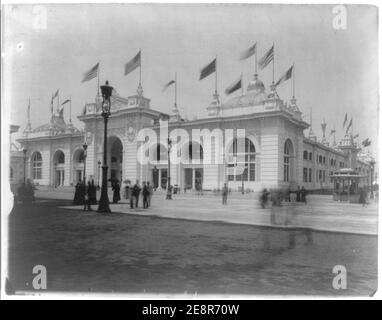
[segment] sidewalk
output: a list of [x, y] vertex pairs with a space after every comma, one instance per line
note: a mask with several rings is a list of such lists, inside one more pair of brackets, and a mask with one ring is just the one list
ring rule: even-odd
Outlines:
[[[239, 194], [229, 197], [227, 206], [221, 205], [221, 197], [212, 195], [198, 196], [194, 194], [186, 194], [174, 195], [172, 200], [165, 200], [165, 193], [156, 193], [152, 199], [152, 206], [146, 210], [142, 208], [142, 201], [140, 197], [139, 209], [131, 209], [127, 200], [123, 199], [119, 204], [110, 204], [111, 212], [147, 216], [157, 216], [168, 218], [202, 221], [216, 221], [228, 223], [283, 228], [309, 228], [313, 230], [372, 235], [378, 235], [378, 204], [373, 201], [365, 207], [359, 204], [354, 204], [334, 202], [331, 196], [315, 195], [309, 195], [307, 206], [300, 203], [290, 206], [278, 207], [274, 212], [276, 216], [276, 224], [270, 224], [271, 209], [261, 209], [254, 194], [243, 195]], [[82, 210], [83, 206], [64, 206], [63, 209]], [[286, 224], [287, 219], [291, 222]], [[95, 211], [97, 206], [93, 206]]]

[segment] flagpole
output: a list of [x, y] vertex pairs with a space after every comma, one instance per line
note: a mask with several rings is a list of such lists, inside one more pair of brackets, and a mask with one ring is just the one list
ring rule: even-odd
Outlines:
[[177, 109], [177, 72], [175, 72], [175, 106]]
[[275, 58], [275, 54], [274, 43], [273, 46], [273, 57], [272, 61], [273, 67], [272, 80], [272, 84], [274, 84], [274, 68]]
[[257, 75], [257, 44], [256, 42], [255, 53], [255, 75]]
[[71, 97], [70, 95], [70, 100], [69, 113], [69, 123], [71, 123]]
[[215, 92], [217, 95], [217, 68], [218, 70], [217, 65], [217, 56], [216, 54], [215, 61], [216, 65], [215, 72]]
[[59, 91], [58, 89], [57, 102], [57, 114], [59, 111]]
[[100, 87], [99, 82], [100, 84], [100, 63], [98, 67], [97, 78], [97, 97], [99, 97], [99, 93]]
[[295, 67], [293, 63], [293, 77], [292, 90], [293, 98], [295, 98]]
[[243, 73], [241, 73], [241, 91], [242, 95], [241, 93], [242, 97], [244, 95], [243, 84]]
[[141, 87], [141, 72], [142, 58], [141, 47], [139, 53], [140, 51], [140, 66], [139, 71], [140, 69], [139, 74], [139, 84]]

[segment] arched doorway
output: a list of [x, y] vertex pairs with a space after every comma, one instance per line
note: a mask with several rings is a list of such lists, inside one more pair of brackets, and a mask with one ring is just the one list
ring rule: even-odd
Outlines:
[[164, 144], [160, 143], [156, 143], [151, 147], [149, 151], [149, 155], [150, 165], [153, 165], [153, 168], [151, 169], [152, 175], [152, 183], [154, 188], [156, 189], [159, 187], [163, 189], [167, 189], [168, 165], [168, 157], [167, 148]]
[[84, 178], [84, 161], [85, 159], [84, 154], [84, 150], [81, 148], [80, 148], [76, 150], [75, 151], [73, 155], [73, 183], [75, 186], [78, 182], [83, 180]]
[[65, 180], [64, 182], [65, 176], [65, 155], [63, 151], [59, 150], [57, 150], [54, 155], [53, 157], [54, 171], [54, 179], [53, 183], [54, 187], [57, 187], [64, 186]]
[[118, 137], [112, 136], [108, 138], [108, 151], [109, 157], [108, 161], [109, 169], [109, 176], [110, 182], [113, 181], [117, 181], [117, 180], [121, 183], [122, 179], [123, 157], [123, 146], [121, 141]]
[[195, 141], [190, 141], [184, 145], [181, 151], [181, 155], [183, 171], [184, 172], [183, 187], [185, 189], [194, 189], [200, 191], [203, 189], [203, 179], [204, 175], [203, 164], [203, 148], [201, 144]]
[[236, 186], [243, 192], [248, 184], [246, 183], [256, 181], [256, 149], [254, 144], [252, 140], [246, 137], [244, 138], [235, 138], [232, 142], [228, 151], [228, 166], [227, 171], [228, 177], [228, 181], [232, 182], [236, 182]]

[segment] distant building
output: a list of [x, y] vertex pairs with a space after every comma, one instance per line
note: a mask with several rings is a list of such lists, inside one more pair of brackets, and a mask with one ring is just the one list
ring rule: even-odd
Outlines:
[[[211, 103], [207, 108], [209, 116], [203, 119], [183, 120], [176, 108], [170, 118], [169, 131], [185, 132], [191, 137], [192, 129], [208, 130], [212, 134], [214, 129], [233, 129], [234, 136], [228, 141], [223, 135], [223, 150], [213, 137], [207, 149], [207, 140], [193, 141], [180, 145], [174, 140], [172, 147], [177, 149], [181, 164], [171, 164], [171, 185], [177, 184], [181, 189], [202, 189], [210, 190], [221, 188], [226, 181], [233, 190], [247, 189], [258, 190], [262, 188], [291, 187], [303, 186], [308, 189], [332, 189], [331, 174], [342, 168], [354, 168], [364, 175], [363, 184], [368, 184], [371, 175], [370, 160], [360, 156], [360, 151], [351, 134], [346, 135], [337, 146], [330, 146], [326, 139], [318, 140], [311, 129], [307, 137], [303, 132], [311, 126], [304, 120], [294, 98], [288, 103], [280, 99], [274, 87], [267, 94], [264, 85], [256, 76], [249, 84], [246, 93], [220, 104], [219, 97], [216, 93]], [[49, 123], [34, 129], [29, 128], [18, 141], [27, 151], [27, 176], [37, 184], [57, 187], [74, 185], [84, 174], [84, 154], [82, 146], [86, 138], [88, 146], [86, 161], [86, 178], [101, 184], [101, 169], [99, 163], [103, 158], [103, 119], [101, 115], [101, 101], [96, 98], [96, 102], [86, 104], [82, 114], [77, 117], [84, 123], [84, 130], [80, 131], [71, 124], [67, 124], [60, 112], [53, 113]], [[144, 97], [142, 88], [139, 88], [138, 93], [127, 98], [112, 95], [112, 105], [108, 128], [108, 179], [149, 181], [159, 188], [165, 188], [168, 175], [167, 152], [167, 140], [152, 144], [146, 154], [150, 161], [145, 164], [138, 163], [137, 156], [142, 142], [137, 142], [137, 133], [144, 128], [149, 128], [158, 134], [160, 120], [170, 116], [151, 108], [149, 99]], [[238, 141], [235, 137], [237, 129], [245, 129], [244, 148], [242, 154], [238, 151]], [[205, 163], [207, 157], [226, 161]]]

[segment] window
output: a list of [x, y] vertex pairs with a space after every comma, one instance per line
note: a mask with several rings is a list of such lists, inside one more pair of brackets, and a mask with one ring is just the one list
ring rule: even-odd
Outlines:
[[309, 155], [309, 160], [312, 160], [312, 152], [310, 152]]
[[326, 176], [326, 172], [324, 169], [322, 175], [323, 182], [325, 182]]
[[32, 158], [32, 178], [35, 179], [42, 179], [42, 157], [40, 152], [35, 152]]
[[322, 163], [322, 156], [320, 154], [319, 159], [319, 163]]
[[12, 181], [14, 177], [13, 170], [12, 166], [11, 168], [10, 166], [10, 180]]
[[[244, 152], [240, 152], [240, 147], [238, 153], [238, 142], [235, 138], [229, 150], [229, 156], [231, 164], [228, 165], [229, 170], [230, 174], [228, 176], [228, 181], [255, 181], [256, 151], [255, 147], [253, 143], [249, 138], [245, 138], [244, 143]], [[201, 147], [201, 159], [203, 155]]]
[[291, 177], [290, 167], [290, 163], [292, 154], [292, 144], [290, 140], [289, 139], [285, 142], [284, 147], [284, 182], [289, 182]]
[[312, 170], [313, 169], [309, 168], [309, 182], [312, 182]]
[[326, 164], [326, 157], [323, 157], [323, 163]]
[[303, 153], [303, 158], [304, 160], [308, 160], [308, 153], [309, 152], [305, 151]]
[[322, 170], [319, 170], [319, 181], [322, 181]]
[[303, 182], [308, 182], [308, 170], [307, 168], [303, 168]]

